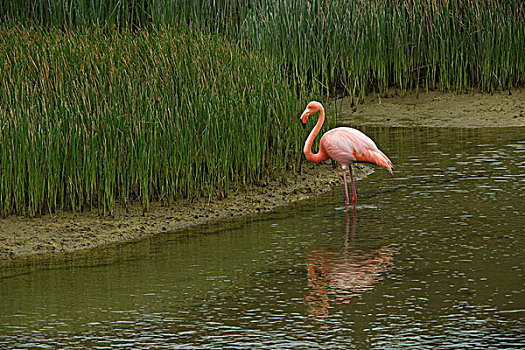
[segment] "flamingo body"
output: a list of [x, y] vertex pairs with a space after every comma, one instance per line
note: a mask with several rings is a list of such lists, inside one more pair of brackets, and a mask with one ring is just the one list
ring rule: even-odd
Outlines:
[[348, 168], [351, 178], [353, 193], [353, 205], [356, 206], [357, 196], [354, 183], [351, 164], [358, 162], [365, 162], [377, 165], [385, 168], [392, 173], [392, 164], [388, 157], [378, 149], [374, 141], [360, 131], [352, 128], [342, 127], [335, 128], [325, 133], [321, 138], [319, 152], [315, 155], [311, 149], [314, 140], [321, 128], [325, 118], [324, 107], [318, 102], [312, 101], [307, 106], [300, 118], [304, 126], [310, 115], [319, 112], [319, 118], [314, 128], [307, 139], [304, 146], [304, 151], [306, 158], [310, 161], [318, 163], [330, 159], [332, 159], [340, 163], [343, 169], [346, 197], [346, 205], [348, 206], [349, 200], [346, 177], [346, 169]]
[[360, 131], [352, 128], [343, 127], [339, 127], [326, 132], [321, 139], [321, 147], [324, 148], [329, 158], [335, 160], [343, 166], [347, 166], [357, 162], [366, 162], [387, 168], [392, 173], [392, 164], [386, 155], [378, 149], [373, 140]]

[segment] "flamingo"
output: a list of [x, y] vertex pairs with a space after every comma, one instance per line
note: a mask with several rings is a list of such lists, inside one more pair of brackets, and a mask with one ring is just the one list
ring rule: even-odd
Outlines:
[[317, 123], [309, 135], [305, 143], [303, 152], [308, 160], [317, 163], [330, 159], [337, 161], [342, 167], [343, 171], [346, 199], [345, 203], [348, 210], [349, 198], [347, 183], [346, 170], [349, 169], [353, 193], [353, 207], [356, 208], [357, 197], [352, 170], [351, 164], [358, 162], [364, 162], [374, 164], [387, 169], [392, 173], [392, 164], [388, 157], [382, 152], [377, 147], [373, 140], [360, 131], [352, 128], [344, 127], [340, 127], [332, 129], [325, 133], [321, 138], [319, 152], [314, 155], [311, 149], [313, 142], [320, 130], [324, 122], [325, 116], [325, 112], [321, 103], [314, 101], [310, 101], [300, 118], [304, 128], [309, 116], [319, 112], [319, 117]]

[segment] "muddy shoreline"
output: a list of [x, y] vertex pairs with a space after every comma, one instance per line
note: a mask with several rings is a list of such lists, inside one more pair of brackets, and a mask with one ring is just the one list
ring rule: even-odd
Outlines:
[[[272, 183], [254, 187], [249, 192], [236, 194], [222, 200], [211, 200], [180, 201], [167, 208], [153, 203], [150, 212], [144, 216], [140, 208], [118, 209], [113, 217], [105, 217], [89, 213], [77, 214], [67, 213], [30, 218], [16, 216], [0, 219], [0, 261], [51, 254], [70, 253], [111, 244], [144, 238], [160, 232], [170, 232], [209, 222], [215, 222], [267, 212], [277, 207], [312, 197], [328, 191], [337, 185], [342, 185], [342, 172], [339, 167], [334, 168], [328, 163], [317, 165], [304, 162], [301, 174], [290, 174], [286, 184]], [[403, 96], [394, 91], [385, 94], [369, 96], [364, 104], [353, 106], [348, 99], [335, 101], [339, 114], [338, 124], [356, 127], [367, 125], [378, 125], [390, 127], [458, 127], [465, 128], [488, 127], [525, 127], [525, 89], [495, 94], [442, 94], [438, 92], [420, 93], [409, 93]], [[366, 165], [357, 165], [356, 178], [363, 178], [373, 170]]]
[[449, 127], [470, 128], [493, 127], [518, 127], [525, 126], [525, 89], [489, 94], [445, 94], [433, 91], [426, 93], [407, 92], [404, 96], [394, 90], [381, 94], [370, 94], [362, 104], [352, 105], [349, 99], [337, 100], [335, 108], [340, 112], [338, 123], [343, 125], [354, 126], [379, 125], [390, 127]]
[[[235, 218], [248, 216], [270, 211], [280, 206], [312, 197], [328, 191], [337, 185], [343, 184], [341, 167], [334, 168], [328, 163], [318, 165], [306, 162], [303, 165], [301, 174], [290, 174], [285, 184], [271, 182], [261, 186], [255, 186], [249, 191], [232, 195], [225, 199], [208, 201], [203, 199], [191, 201], [181, 200], [168, 207], [156, 203], [152, 204], [150, 212], [144, 216], [140, 207], [133, 207], [126, 211], [122, 208], [117, 208], [113, 217], [103, 216], [94, 213], [64, 213], [31, 218], [16, 216], [0, 219], [0, 260], [10, 260], [38, 255], [70, 253], [111, 244], [143, 238], [162, 232], [171, 232], [209, 222], [224, 221]], [[355, 173], [356, 179], [361, 179], [371, 172], [372, 168], [365, 165], [358, 165]]]

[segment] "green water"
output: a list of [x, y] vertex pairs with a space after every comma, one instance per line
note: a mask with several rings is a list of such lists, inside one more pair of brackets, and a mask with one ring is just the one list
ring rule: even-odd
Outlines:
[[39, 261], [30, 267], [2, 267], [0, 283], [0, 348], [99, 349], [113, 348], [168, 349], [200, 348], [389, 349], [525, 348], [524, 248], [525, 244], [525, 129], [389, 129], [363, 128], [396, 164], [394, 175], [379, 169], [366, 180], [357, 182], [358, 204], [355, 214], [344, 212], [344, 189], [340, 188], [313, 200], [284, 208], [270, 214], [225, 225], [202, 227], [180, 234], [170, 234], [107, 250], [61, 259]]

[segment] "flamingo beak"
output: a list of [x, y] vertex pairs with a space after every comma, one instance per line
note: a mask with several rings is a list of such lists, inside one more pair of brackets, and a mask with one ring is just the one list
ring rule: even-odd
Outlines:
[[309, 116], [311, 112], [309, 108], [305, 109], [300, 118], [300, 119], [302, 123], [303, 128], [306, 128], [306, 124], [308, 117]]

